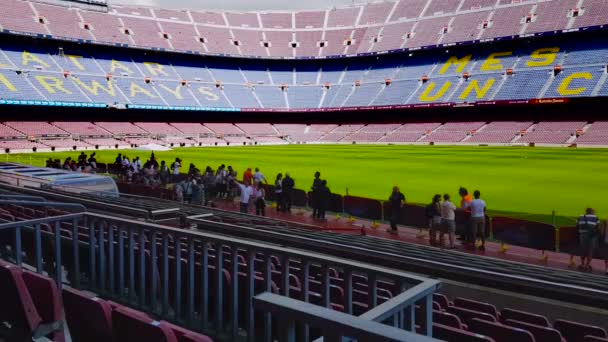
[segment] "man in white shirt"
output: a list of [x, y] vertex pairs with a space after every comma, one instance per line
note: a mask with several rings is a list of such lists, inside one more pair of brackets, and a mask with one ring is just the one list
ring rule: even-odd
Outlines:
[[454, 239], [456, 227], [455, 220], [455, 212], [456, 208], [454, 204], [450, 201], [450, 197], [448, 194], [444, 194], [444, 201], [440, 203], [441, 213], [441, 222], [440, 243], [443, 248], [444, 244], [444, 235], [447, 233], [449, 237], [450, 249], [454, 249]]
[[171, 169], [172, 167], [173, 182], [176, 182], [177, 180], [177, 176], [179, 176], [181, 164], [181, 160], [178, 158], [177, 157], [173, 163], [172, 162]]
[[240, 190], [240, 212], [243, 213], [248, 213], [248, 209], [250, 198], [251, 197], [253, 193], [253, 189], [249, 183], [247, 182], [243, 184], [235, 181]]
[[260, 182], [264, 181], [264, 183], [267, 183], [267, 181], [263, 174], [263, 173], [260, 172], [259, 167], [258, 169], [256, 166], [254, 176], [253, 174], [254, 184], [262, 183]]
[[475, 235], [481, 239], [481, 245], [479, 246], [479, 250], [484, 251], [485, 249], [485, 221], [486, 203], [480, 197], [480, 191], [475, 189], [474, 194], [474, 200], [467, 205], [471, 208], [471, 219], [472, 229]]

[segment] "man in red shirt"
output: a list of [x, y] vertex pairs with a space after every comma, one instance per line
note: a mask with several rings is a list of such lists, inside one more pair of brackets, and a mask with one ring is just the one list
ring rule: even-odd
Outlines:
[[461, 197], [460, 207], [464, 210], [465, 222], [464, 231], [460, 238], [464, 243], [465, 247], [469, 248], [474, 247], [474, 235], [472, 231], [472, 226], [470, 221], [471, 211], [470, 205], [473, 199], [466, 188], [460, 186], [459, 190], [459, 194]]
[[252, 184], [253, 176], [252, 170], [251, 168], [247, 168], [243, 175], [243, 183], [250, 184]]

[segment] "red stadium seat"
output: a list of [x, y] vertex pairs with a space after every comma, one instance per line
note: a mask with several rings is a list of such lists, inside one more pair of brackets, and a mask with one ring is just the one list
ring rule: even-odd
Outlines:
[[474, 318], [469, 325], [469, 331], [475, 332], [492, 338], [497, 342], [511, 342], [515, 341], [520, 342], [535, 342], [534, 336], [526, 330], [508, 326], [495, 322], [490, 322], [476, 318]]
[[133, 310], [126, 309], [121, 307], [116, 309], [112, 313], [112, 318], [114, 342], [131, 342], [135, 341], [158, 342], [176, 342], [178, 341], [173, 331], [165, 325], [151, 319], [133, 313]]
[[179, 342], [212, 342], [212, 339], [204, 335], [196, 333], [173, 324], [165, 321], [160, 321], [160, 325], [164, 326], [173, 331]]
[[584, 342], [608, 342], [608, 338], [604, 338], [593, 336], [585, 336], [584, 338]]
[[77, 290], [68, 288], [64, 288], [62, 292], [65, 308], [66, 318], [73, 342], [103, 342], [112, 340], [112, 307], [105, 301], [95, 297], [91, 297]]
[[519, 321], [513, 320], [507, 320], [504, 324], [529, 331], [534, 337], [536, 341], [549, 342], [565, 342], [560, 332], [554, 329], [549, 327], [541, 326]]
[[448, 313], [451, 313], [459, 317], [465, 324], [470, 325], [473, 319], [477, 318], [480, 319], [492, 322], [496, 321], [495, 317], [486, 313], [481, 312], [463, 308], [451, 306], [447, 310]]
[[472, 300], [459, 297], [455, 299], [453, 305], [460, 307], [477, 311], [486, 313], [498, 318], [498, 312], [495, 306], [491, 304], [486, 303]]
[[463, 329], [464, 327], [459, 317], [455, 315], [450, 313], [437, 311], [433, 311], [433, 322], [436, 323], [447, 326], [459, 329]]
[[4, 264], [0, 266], [0, 323], [4, 323], [0, 331], [0, 336], [8, 341], [24, 341], [31, 338], [31, 337], [42, 322], [42, 319], [38, 313], [29, 292], [23, 279], [21, 270], [14, 266]]
[[[62, 300], [55, 282], [49, 278], [39, 274], [27, 271], [23, 271], [22, 276], [24, 281], [31, 296], [38, 313], [41, 316], [43, 324], [57, 324], [58, 327], [61, 327], [63, 318], [62, 317]], [[53, 333], [52, 334], [52, 341], [64, 341], [64, 333], [62, 329]]]
[[439, 304], [442, 308], [442, 309], [446, 310], [451, 304], [446, 296], [442, 294], [436, 293], [434, 293], [433, 296], [433, 300], [439, 303]]
[[608, 337], [606, 332], [603, 328], [565, 320], [555, 320], [554, 328], [561, 332], [562, 336], [569, 342], [583, 342], [585, 336], [594, 336], [604, 338]]
[[506, 308], [501, 310], [500, 314], [501, 320], [505, 321], [510, 319], [514, 320], [547, 327], [550, 326], [549, 322], [545, 316], [539, 315], [512, 309]]
[[470, 342], [496, 342], [492, 338], [482, 335], [446, 326], [439, 324], [433, 323], [433, 337], [442, 340], [447, 341]]

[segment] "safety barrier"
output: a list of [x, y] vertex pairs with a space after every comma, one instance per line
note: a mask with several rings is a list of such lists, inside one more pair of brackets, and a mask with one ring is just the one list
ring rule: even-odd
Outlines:
[[[574, 252], [577, 244], [575, 232], [573, 236], [570, 231], [573, 227], [556, 227], [550, 224], [502, 216], [486, 216], [486, 236], [504, 243], [536, 249], [541, 251]], [[389, 221], [392, 211], [388, 202], [352, 196], [343, 196], [332, 193], [329, 205], [328, 211], [341, 214], [347, 214], [365, 219]], [[425, 211], [425, 206], [414, 204], [406, 204], [402, 209], [399, 217], [398, 224], [424, 228], [428, 228], [429, 223]], [[132, 194], [145, 195], [160, 198], [173, 199], [172, 191], [165, 189], [156, 189], [152, 190], [142, 185], [117, 183], [121, 192]], [[310, 200], [310, 193], [306, 194], [303, 190], [294, 189], [294, 206], [311, 206]], [[461, 210], [456, 210], [457, 233], [462, 233], [468, 221], [468, 215]], [[274, 194], [274, 185], [265, 185], [268, 200], [276, 200]], [[563, 235], [558, 237], [558, 231], [563, 231]]]
[[[0, 232], [12, 231], [14, 240], [3, 238], [0, 242], [3, 251], [12, 251], [7, 257], [20, 266], [28, 262], [39, 272], [51, 270], [59, 287], [65, 282], [78, 289], [89, 289], [104, 297], [135, 307], [166, 320], [177, 322], [193, 330], [200, 330], [219, 338], [234, 339], [246, 333], [249, 340], [269, 341], [277, 337], [276, 319], [283, 317], [280, 310], [271, 309], [260, 313], [253, 305], [255, 296], [266, 291], [328, 308], [340, 309], [343, 313], [323, 311], [334, 334], [350, 335], [352, 331], [338, 319], [346, 317], [362, 330], [372, 325], [380, 340], [391, 340], [392, 336], [404, 336], [405, 329], [414, 332], [415, 304], [421, 305], [426, 319], [425, 334], [430, 336], [432, 323], [432, 294], [441, 284], [437, 281], [382, 267], [284, 247], [204, 232], [178, 229], [146, 222], [87, 212], [83, 212], [0, 224]], [[314, 328], [314, 321], [304, 327], [305, 335], [314, 338], [320, 334]], [[381, 322], [402, 329], [395, 335], [395, 329], [380, 329], [369, 321]], [[289, 309], [299, 315], [305, 315], [310, 306]], [[198, 225], [213, 225], [210, 221], [201, 220]]]
[[553, 225], [537, 222], [523, 220], [500, 216], [493, 216], [492, 222], [493, 235], [495, 239], [511, 244], [528, 247], [541, 250], [552, 251], [556, 249], [556, 229]]

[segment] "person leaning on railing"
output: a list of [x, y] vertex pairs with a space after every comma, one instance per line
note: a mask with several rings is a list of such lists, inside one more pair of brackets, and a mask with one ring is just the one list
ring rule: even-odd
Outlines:
[[579, 270], [591, 272], [592, 271], [591, 262], [593, 258], [594, 251], [597, 249], [600, 236], [600, 223], [599, 218], [595, 215], [595, 211], [591, 208], [587, 208], [585, 214], [580, 216], [577, 221], [577, 229], [580, 253], [581, 261], [581, 265], [579, 266]]

